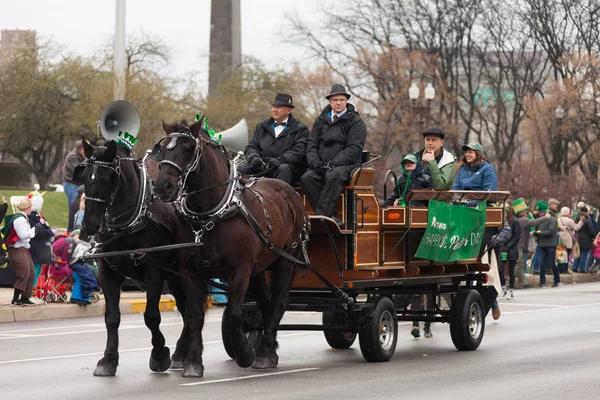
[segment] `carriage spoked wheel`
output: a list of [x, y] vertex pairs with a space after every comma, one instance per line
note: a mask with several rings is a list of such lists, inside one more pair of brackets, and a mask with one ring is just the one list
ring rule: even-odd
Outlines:
[[[347, 349], [351, 347], [355, 341], [357, 336], [357, 332], [345, 332], [329, 330], [324, 329], [324, 335], [326, 340], [330, 347], [336, 349]], [[331, 326], [338, 326], [344, 324], [344, 314], [339, 312], [323, 311], [322, 320], [324, 327]]]
[[[262, 317], [258, 309], [244, 309], [243, 312], [242, 329], [247, 339], [255, 350], [258, 348], [263, 335]], [[226, 325], [224, 316], [221, 325], [222, 341], [226, 352], [230, 358], [235, 359], [235, 354], [233, 342], [229, 330]], [[223, 316], [225, 314], [226, 308], [224, 308]]]
[[453, 300], [450, 311], [450, 331], [452, 340], [456, 348], [460, 351], [469, 351], [476, 350], [479, 346], [483, 338], [485, 327], [485, 323], [484, 304], [480, 294], [476, 290], [470, 289], [464, 289], [458, 291]]
[[359, 342], [361, 351], [366, 361], [373, 362], [384, 362], [390, 360], [394, 354], [397, 342], [398, 330], [398, 325], [396, 309], [392, 301], [387, 297], [377, 297], [368, 301], [375, 303], [375, 307], [366, 309], [364, 311], [359, 324]]

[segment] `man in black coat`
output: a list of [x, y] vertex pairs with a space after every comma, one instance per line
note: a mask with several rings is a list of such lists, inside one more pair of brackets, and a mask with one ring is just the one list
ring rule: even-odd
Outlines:
[[302, 188], [316, 214], [332, 217], [340, 227], [343, 223], [337, 216], [337, 208], [336, 203], [353, 169], [360, 166], [362, 154], [366, 140], [367, 132], [365, 125], [353, 105], [347, 102], [351, 95], [347, 93], [344, 86], [340, 84], [334, 84], [330, 92], [326, 97], [329, 103], [314, 122], [307, 146], [307, 162], [310, 169], [302, 176], [301, 181]]
[[309, 133], [307, 126], [298, 120], [291, 114], [294, 107], [291, 96], [280, 92], [272, 103], [271, 117], [257, 124], [253, 136], [245, 150], [246, 163], [239, 165], [238, 170], [242, 176], [257, 175], [279, 179], [291, 184], [298, 181], [306, 169], [305, 154], [307, 141]]
[[593, 242], [595, 238], [595, 231], [591, 220], [589, 216], [587, 207], [581, 207], [579, 214], [584, 216], [584, 223], [581, 229], [576, 233], [580, 248], [580, 257], [574, 260], [572, 268], [573, 272], [587, 273], [589, 266], [587, 260], [593, 248]]

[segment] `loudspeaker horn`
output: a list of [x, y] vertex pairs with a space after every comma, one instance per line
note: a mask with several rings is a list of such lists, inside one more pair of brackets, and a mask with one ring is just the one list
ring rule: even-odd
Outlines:
[[132, 103], [122, 100], [118, 100], [108, 104], [103, 110], [99, 122], [99, 126], [103, 137], [108, 141], [118, 139], [119, 131], [127, 132], [136, 138], [140, 130], [141, 120], [140, 113]]
[[221, 144], [227, 148], [227, 149], [235, 152], [244, 151], [248, 143], [248, 126], [246, 120], [242, 119], [240, 122], [231, 128], [219, 133], [215, 134], [215, 136], [221, 135]]

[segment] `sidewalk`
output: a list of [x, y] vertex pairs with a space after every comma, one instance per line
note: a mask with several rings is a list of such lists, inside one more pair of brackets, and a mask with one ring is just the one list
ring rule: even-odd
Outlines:
[[[75, 304], [66, 304], [61, 302], [41, 304], [33, 307], [15, 307], [10, 305], [13, 295], [14, 290], [11, 288], [0, 288], [0, 323], [7, 322], [18, 322], [57, 319], [100, 316], [104, 315], [105, 304], [104, 298], [101, 294], [99, 303], [82, 306]], [[144, 292], [138, 291], [126, 291], [121, 293], [120, 310], [122, 314], [143, 313], [146, 305], [146, 296]], [[163, 295], [160, 302], [159, 307], [161, 311], [172, 311], [175, 307], [175, 302], [170, 295]]]
[[[41, 304], [34, 307], [16, 307], [10, 306], [13, 294], [13, 288], [0, 288], [0, 323], [9, 322], [18, 322], [70, 318], [104, 316], [105, 303], [102, 294], [98, 303], [85, 306], [80, 306], [75, 304], [53, 303]], [[146, 305], [145, 293], [138, 291], [126, 291], [121, 293], [120, 309], [122, 314], [143, 313]], [[600, 281], [600, 274], [561, 274], [561, 283], [566, 284], [596, 282]], [[175, 302], [170, 295], [162, 295], [159, 307], [162, 311], [173, 311], [175, 307]], [[535, 289], [539, 283], [539, 275], [526, 276], [527, 284]], [[546, 275], [546, 285], [550, 287], [553, 283], [552, 274]]]

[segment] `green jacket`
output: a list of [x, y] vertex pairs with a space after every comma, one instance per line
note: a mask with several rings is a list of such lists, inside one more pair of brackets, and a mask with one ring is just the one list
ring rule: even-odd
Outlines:
[[[456, 173], [456, 159], [453, 154], [443, 148], [439, 155], [432, 161], [423, 163], [425, 168], [431, 176], [431, 179], [435, 190], [451, 190]], [[417, 154], [422, 161], [424, 149]]]

